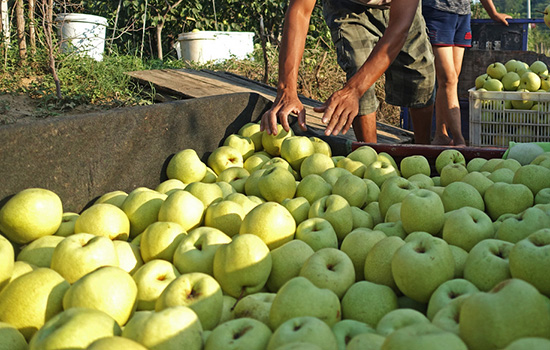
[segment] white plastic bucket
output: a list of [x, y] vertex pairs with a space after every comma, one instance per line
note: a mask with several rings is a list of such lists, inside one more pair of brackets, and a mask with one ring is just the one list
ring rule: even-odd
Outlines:
[[76, 52], [82, 55], [86, 55], [98, 61], [102, 61], [103, 57], [105, 43], [106, 29], [108, 22], [106, 18], [100, 16], [74, 13], [64, 13], [56, 16], [56, 20], [58, 27], [60, 36], [62, 41], [61, 46], [62, 51], [66, 53], [72, 52]]
[[240, 59], [244, 59], [249, 54], [253, 52], [254, 46], [253, 42], [254, 32], [234, 32], [212, 31], [199, 31], [197, 32], [191, 32], [183, 33], [178, 36], [178, 41], [179, 47], [178, 54], [178, 58], [203, 64], [210, 61], [222, 61], [234, 57]]

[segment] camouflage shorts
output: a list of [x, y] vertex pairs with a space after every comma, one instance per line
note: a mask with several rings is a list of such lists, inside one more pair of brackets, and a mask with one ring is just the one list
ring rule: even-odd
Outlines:
[[[435, 73], [434, 58], [425, 23], [419, 6], [406, 42], [397, 57], [385, 73], [386, 81], [385, 89], [386, 93], [386, 102], [398, 106], [412, 108], [424, 107], [433, 104], [434, 100]], [[325, 19], [331, 31], [337, 54], [339, 64], [346, 73], [348, 79], [356, 73], [367, 59], [377, 42], [381, 38], [389, 20], [389, 9], [370, 8], [347, 0], [324, 0], [323, 8]], [[379, 104], [375, 94], [375, 89], [372, 85], [360, 100], [359, 115], [369, 114], [376, 111]]]

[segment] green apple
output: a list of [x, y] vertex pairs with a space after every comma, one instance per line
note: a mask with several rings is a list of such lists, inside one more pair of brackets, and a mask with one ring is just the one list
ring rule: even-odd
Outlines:
[[442, 194], [441, 199], [445, 209], [445, 212], [448, 212], [465, 207], [469, 207], [485, 211], [485, 203], [482, 196], [476, 188], [466, 182], [456, 181], [445, 186]]
[[336, 194], [341, 196], [347, 200], [350, 206], [353, 206], [361, 208], [365, 203], [368, 189], [366, 184], [363, 179], [358, 176], [352, 174], [340, 176], [332, 188], [332, 194]]
[[336, 166], [340, 168], [343, 168], [349, 171], [354, 175], [362, 178], [366, 169], [366, 166], [362, 162], [354, 160], [351, 159], [340, 155], [340, 159], [334, 157]]
[[466, 206], [450, 212], [446, 216], [442, 231], [442, 237], [448, 244], [457, 246], [469, 252], [476, 244], [485, 239], [494, 238], [495, 232], [491, 218], [483, 211], [479, 209]]
[[533, 233], [516, 243], [512, 248], [509, 255], [509, 265], [512, 278], [519, 278], [528, 282], [537, 288], [543, 295], [550, 296], [550, 279], [547, 272], [549, 264], [548, 256], [550, 249], [550, 228], [543, 228]]
[[310, 209], [308, 216], [310, 218], [318, 217], [323, 218], [330, 222], [336, 233], [340, 243], [344, 239], [347, 234], [353, 230], [353, 219], [351, 207], [345, 198], [337, 194], [332, 194], [321, 198], [312, 203]]
[[494, 182], [482, 173], [478, 171], [472, 171], [463, 177], [460, 181], [467, 183], [471, 185], [483, 196], [484, 196], [486, 189], [491, 186]]
[[463, 154], [459, 150], [455, 149], [445, 149], [436, 157], [435, 166], [437, 173], [440, 174], [443, 167], [449, 164], [461, 164], [466, 166], [466, 162]]
[[212, 151], [207, 160], [207, 165], [218, 175], [224, 170], [231, 167], [243, 167], [244, 163], [243, 157], [240, 151], [234, 147], [228, 146], [220, 146]]
[[396, 222], [401, 222], [401, 208], [402, 204], [400, 201], [399, 203], [395, 203], [390, 206], [387, 211], [384, 219], [384, 223], [389, 224], [387, 223]]
[[498, 284], [489, 293], [475, 293], [466, 298], [461, 307], [459, 325], [460, 336], [471, 350], [481, 349], [485, 350], [494, 349], [502, 349], [515, 340], [526, 337], [539, 337], [548, 338], [550, 331], [550, 315], [544, 298], [535, 287], [520, 279], [509, 279]]
[[514, 243], [526, 238], [532, 233], [541, 229], [550, 227], [550, 216], [545, 211], [535, 207], [532, 207], [527, 209], [523, 212], [505, 219], [498, 225], [495, 234], [495, 238]]
[[154, 310], [156, 301], [162, 292], [170, 283], [172, 281], [177, 278], [180, 274], [174, 265], [165, 260], [156, 259], [148, 262], [141, 266], [132, 276], [137, 286], [137, 295], [136, 299], [137, 303], [136, 310]]
[[299, 316], [287, 320], [279, 325], [274, 331], [269, 340], [266, 350], [273, 350], [280, 349], [285, 344], [296, 342], [310, 343], [318, 345], [320, 349], [327, 350], [332, 350], [337, 348], [337, 342], [330, 326], [318, 318], [311, 316]]
[[390, 162], [395, 169], [396, 169], [399, 176], [401, 176], [401, 175], [398, 164], [397, 163], [393, 157], [389, 153], [385, 152], [380, 152], [377, 156], [377, 160], [380, 160]]
[[192, 309], [197, 315], [204, 330], [212, 330], [217, 326], [221, 317], [223, 305], [223, 299], [222, 290], [219, 283], [210, 275], [200, 272], [193, 272], [191, 273], [185, 273], [172, 280], [159, 296], [155, 304], [155, 311], [159, 311], [176, 306], [186, 306]]
[[355, 283], [355, 269], [353, 263], [347, 254], [336, 248], [322, 248], [310, 256], [304, 263], [299, 273], [299, 276], [306, 277], [315, 285], [320, 288], [328, 289], [332, 291], [341, 299], [351, 285]]
[[267, 168], [263, 168], [257, 170], [250, 174], [250, 175], [245, 182], [244, 190], [244, 194], [248, 195], [249, 196], [255, 196], [261, 198], [262, 198], [262, 196], [259, 189], [258, 184], [261, 177], [267, 170]]
[[301, 164], [299, 173], [302, 179], [311, 174], [316, 174], [320, 175], [328, 169], [335, 168], [334, 162], [332, 161], [331, 157], [323, 153], [318, 153], [316, 152], [309, 156], [304, 159]]
[[266, 284], [268, 290], [272, 292], [276, 292], [290, 279], [299, 275], [300, 270], [305, 262], [314, 252], [310, 245], [299, 239], [294, 239], [271, 251], [272, 261], [272, 268]]
[[362, 145], [357, 148], [347, 155], [347, 158], [358, 161], [362, 162], [367, 167], [372, 163], [378, 160], [378, 154], [374, 148], [370, 146], [366, 145]]
[[[238, 192], [236, 189], [238, 188], [240, 192], [244, 193], [244, 185], [248, 176], [247, 174], [243, 179], [238, 176], [235, 178], [230, 180], [230, 182], [222, 181], [218, 181], [214, 183], [222, 190], [222, 200], [229, 195]], [[245, 170], [241, 168], [230, 168], [226, 170], [238, 170], [237, 173], [240, 169]], [[228, 174], [231, 171], [227, 171]], [[221, 200], [219, 198], [217, 201]]]
[[441, 169], [440, 176], [440, 185], [444, 187], [448, 185], [453, 182], [460, 181], [464, 176], [468, 174], [468, 171], [464, 165], [460, 163], [450, 163], [445, 166]]
[[535, 196], [535, 204], [546, 204], [550, 203], [550, 188], [544, 188], [540, 190], [539, 190]]
[[233, 308], [234, 318], [243, 318], [248, 317], [260, 321], [265, 325], [269, 325], [269, 314], [273, 300], [276, 294], [268, 292], [260, 292], [248, 295], [237, 301]]
[[338, 346], [337, 350], [347, 350], [346, 346], [349, 344], [352, 339], [361, 334], [376, 334], [375, 329], [363, 322], [351, 319], [343, 319], [332, 326], [332, 331], [336, 339]]
[[204, 350], [217, 350], [221, 349], [232, 350], [238, 350], [242, 349], [253, 350], [264, 350], [266, 347], [272, 335], [271, 329], [265, 324], [255, 319], [248, 317], [245, 317], [231, 320], [217, 326], [208, 337], [204, 346]]
[[311, 206], [308, 200], [304, 197], [296, 197], [294, 198], [287, 198], [282, 201], [282, 205], [290, 212], [294, 219], [297, 225], [298, 225], [304, 221], [307, 220], [308, 216], [309, 210]]
[[381, 160], [376, 160], [368, 165], [363, 177], [374, 181], [380, 188], [384, 182], [388, 179], [392, 177], [399, 177], [398, 169], [393, 166], [390, 162]]
[[0, 291], [9, 283], [13, 272], [14, 266], [14, 261], [15, 253], [13, 245], [11, 244], [9, 240], [0, 234]]
[[47, 321], [63, 310], [62, 302], [64, 294], [70, 287], [69, 283], [57, 272], [49, 268], [38, 268], [15, 279], [6, 286], [1, 292], [0, 305], [0, 322], [5, 322], [10, 324], [19, 330], [23, 335], [28, 342], [38, 330], [42, 328]]
[[408, 308], [399, 308], [389, 312], [382, 317], [376, 326], [376, 330], [379, 335], [387, 336], [402, 328], [412, 325], [417, 324], [429, 324], [430, 320], [426, 316], [425, 314], [421, 312], [414, 309]]
[[61, 200], [55, 192], [42, 188], [27, 188], [10, 197], [0, 209], [0, 231], [11, 241], [20, 244], [26, 244], [40, 237], [55, 234], [62, 222], [63, 208]]
[[254, 171], [262, 168], [266, 162], [270, 160], [271, 158], [266, 154], [258, 152], [256, 152], [244, 161], [243, 166], [249, 173], [253, 173]]
[[488, 91], [503, 91], [504, 89], [504, 87], [500, 79], [489, 78], [484, 82], [483, 89], [485, 89]]
[[367, 205], [371, 203], [379, 200], [380, 189], [377, 184], [373, 181], [369, 179], [363, 179], [363, 180], [367, 185], [367, 192], [366, 203]]
[[173, 222], [178, 224], [182, 227], [184, 231], [189, 231], [194, 228], [199, 226], [203, 223], [204, 213], [206, 208], [203, 202], [189, 191], [180, 190], [172, 193], [162, 202], [157, 214], [157, 221]]
[[435, 289], [441, 284], [446, 281], [454, 278], [455, 261], [452, 253], [447, 243], [442, 239], [425, 233], [407, 241], [403, 246], [396, 250], [391, 259], [391, 269], [393, 277], [397, 286], [401, 292], [412, 299], [423, 303], [427, 303]]
[[482, 74], [477, 76], [474, 83], [477, 90], [482, 89], [485, 82], [489, 77], [490, 76], [486, 73], [484, 73]]
[[330, 157], [332, 156], [332, 151], [329, 143], [322, 139], [317, 137], [310, 137], [308, 138], [312, 141], [315, 151], [315, 153], [321, 153], [326, 155]]
[[86, 308], [72, 308], [59, 313], [51, 318], [35, 335], [29, 342], [29, 349], [42, 349], [46, 350], [61, 349], [86, 349], [90, 344], [99, 339], [106, 337], [117, 336], [121, 334], [121, 328], [114, 319], [104, 312], [98, 310]]
[[317, 287], [305, 277], [299, 276], [290, 279], [278, 290], [272, 304], [270, 312], [270, 327], [275, 330], [286, 321], [295, 317], [308, 316], [317, 317], [331, 327], [336, 323], [341, 320], [341, 305], [338, 297], [332, 290]]
[[265, 132], [262, 135], [262, 145], [264, 150], [268, 153], [273, 156], [281, 156], [281, 149], [283, 141], [287, 138], [295, 135], [292, 129], [290, 129], [287, 131], [283, 129], [282, 125], [278, 124], [277, 127], [277, 134], [269, 134]]
[[132, 274], [140, 267], [144, 264], [141, 253], [139, 245], [133, 244], [127, 241], [115, 240], [113, 243], [115, 247], [117, 254], [119, 262], [119, 267], [130, 274]]
[[479, 289], [474, 284], [467, 280], [459, 278], [457, 279], [452, 279], [444, 282], [437, 287], [432, 294], [428, 302], [427, 312], [426, 316], [432, 321], [437, 312], [447, 305], [453, 300], [461, 296], [479, 292]]
[[351, 338], [347, 344], [347, 347], [342, 349], [349, 350], [380, 350], [384, 341], [385, 341], [385, 337], [381, 335], [374, 333], [361, 333]]
[[127, 216], [130, 222], [130, 238], [134, 238], [144, 230], [150, 224], [157, 221], [160, 209], [165, 200], [169, 196], [156, 191], [148, 189], [139, 189], [139, 188], [130, 192], [124, 202], [122, 203], [121, 208]]
[[137, 350], [147, 350], [144, 346], [130, 339], [119, 336], [110, 336], [108, 337], [100, 338], [91, 343], [85, 350], [109, 350], [114, 349]]
[[130, 222], [125, 212], [115, 205], [106, 203], [99, 203], [91, 206], [84, 210], [75, 221], [74, 233], [90, 233], [95, 235], [108, 237], [113, 240], [115, 239], [126, 240], [129, 238], [130, 228]]
[[482, 166], [488, 161], [486, 158], [479, 157], [475, 157], [467, 161], [466, 167], [468, 171], [468, 172], [472, 172], [476, 171], [479, 172]]
[[522, 69], [523, 67], [523, 63], [515, 59], [509, 59], [505, 64], [505, 66], [507, 70], [507, 72], [514, 71], [515, 71], [521, 67]]
[[223, 231], [227, 236], [232, 237], [238, 233], [243, 219], [245, 215], [245, 211], [242, 205], [235, 201], [226, 199], [212, 203], [206, 208], [204, 219], [204, 225], [210, 227]]
[[531, 350], [543, 350], [547, 349], [550, 345], [550, 340], [548, 339], [537, 337], [525, 337], [514, 341], [504, 348], [504, 350], [522, 350], [526, 349]]
[[368, 213], [371, 217], [373, 220], [373, 228], [377, 226], [379, 224], [383, 222], [383, 218], [381, 212], [380, 213], [379, 203], [378, 201], [375, 201], [371, 202], [365, 206], [364, 211]]
[[393, 289], [387, 286], [367, 281], [358, 281], [352, 285], [341, 299], [342, 313], [343, 319], [351, 319], [363, 322], [372, 327], [376, 327], [381, 318], [389, 312], [398, 308], [397, 296]]
[[290, 212], [282, 205], [276, 202], [265, 202], [257, 206], [248, 213], [244, 218], [240, 227], [239, 234], [253, 234], [261, 238], [270, 250], [272, 250], [293, 239], [296, 229], [296, 223]]
[[201, 181], [205, 177], [207, 170], [207, 166], [199, 157], [194, 149], [185, 149], [176, 153], [169, 161], [166, 170], [167, 179], [177, 179], [186, 184], [197, 181]]
[[373, 229], [374, 230], [378, 230], [384, 232], [386, 236], [390, 237], [391, 236], [395, 236], [403, 239], [407, 236], [407, 232], [404, 229], [401, 221], [399, 220], [400, 221], [388, 222], [382, 222], [376, 225]]
[[503, 76], [501, 82], [502, 80], [503, 87], [505, 91], [515, 91], [519, 88], [520, 84], [521, 78], [517, 73], [513, 71], [509, 71]]
[[58, 229], [55, 233], [54, 235], [64, 237], [68, 236], [74, 233], [74, 228], [76, 221], [80, 214], [72, 212], [64, 212], [62, 216], [62, 221]]
[[382, 346], [383, 350], [397, 350], [401, 349], [420, 350], [433, 350], [445, 348], [451, 350], [468, 350], [468, 348], [462, 339], [454, 333], [442, 329], [432, 324], [414, 324], [400, 329], [387, 336]]
[[121, 326], [125, 325], [136, 308], [136, 301], [138, 290], [135, 282], [131, 275], [119, 267], [113, 266], [103, 266], [87, 274], [72, 284], [63, 297], [63, 306], [64, 310], [71, 308], [87, 308], [99, 310], [109, 315]]
[[366, 211], [365, 211], [358, 207], [354, 206], [351, 207], [352, 213], [353, 225], [352, 230], [356, 229], [357, 228], [365, 228], [372, 229], [374, 226], [374, 219], [371, 215], [371, 214]]
[[295, 197], [303, 197], [307, 199], [310, 204], [316, 200], [320, 198], [332, 194], [332, 187], [321, 175], [317, 174], [311, 174], [301, 179], [296, 188]]
[[391, 178], [387, 181], [380, 187], [380, 191], [378, 200], [379, 206], [380, 211], [383, 218], [386, 216], [387, 211], [392, 204], [401, 202], [405, 196], [414, 190], [418, 189], [418, 186], [410, 181], [402, 177], [397, 176]]
[[271, 271], [272, 265], [272, 260], [269, 248], [263, 240], [256, 235], [252, 234], [241, 233], [233, 238], [231, 242], [220, 246], [215, 253], [213, 263], [213, 276], [219, 283], [224, 293], [232, 296], [238, 299], [250, 294], [260, 291], [265, 285]]
[[334, 186], [334, 185], [340, 176], [348, 175], [352, 173], [347, 169], [338, 167], [333, 167], [335, 168], [330, 168], [326, 170], [320, 174], [325, 181], [331, 185], [329, 186]]
[[464, 267], [464, 278], [474, 284], [480, 290], [485, 292], [490, 290], [501, 281], [511, 278], [509, 263], [509, 254], [514, 244], [504, 241], [496, 239], [484, 239], [475, 245], [470, 251]]
[[184, 306], [175, 306], [157, 312], [153, 311], [140, 311], [136, 312], [123, 329], [122, 334], [123, 337], [134, 340], [149, 349], [158, 349], [175, 350], [179, 349], [194, 350], [201, 350], [203, 347], [202, 326], [197, 315], [191, 308]]
[[398, 291], [392, 272], [391, 264], [392, 256], [399, 248], [405, 244], [404, 240], [402, 238], [395, 236], [391, 236], [382, 239], [372, 246], [372, 247], [368, 252], [365, 259], [364, 268], [364, 272], [365, 280], [391, 287], [394, 291]]
[[142, 233], [140, 243], [140, 250], [144, 263], [154, 259], [161, 259], [169, 261], [173, 260], [174, 251], [184, 237], [185, 237], [187, 233], [178, 223], [172, 222], [158, 221], [149, 225]]
[[102, 194], [94, 203], [94, 204], [105, 203], [112, 204], [120, 208], [122, 204], [128, 195], [129, 194], [124, 191], [120, 190], [115, 190]]
[[102, 236], [97, 236], [86, 233], [78, 233], [64, 238], [54, 249], [51, 259], [51, 268], [57, 272], [71, 284], [75, 282], [86, 274], [102, 266], [119, 266], [118, 256], [113, 241], [106, 237]]
[[520, 84], [520, 88], [516, 91], [521, 93], [521, 99], [519, 100], [512, 100], [512, 105], [514, 109], [528, 110], [533, 106], [534, 102], [533, 100], [529, 99], [529, 95], [530, 91], [526, 88], [523, 87], [523, 84]]
[[508, 168], [498, 168], [500, 169], [495, 169], [494, 171], [487, 175], [487, 178], [494, 182], [498, 182], [513, 183], [514, 171]]
[[550, 169], [540, 165], [530, 164], [521, 166], [515, 173], [513, 179], [513, 183], [518, 184], [523, 184], [528, 187], [533, 193], [535, 196], [541, 189], [550, 187]]
[[251, 195], [247, 195], [239, 193], [234, 193], [229, 195], [224, 199], [233, 201], [239, 204], [243, 207], [244, 212], [245, 216], [247, 214], [253, 209], [260, 204], [264, 203], [266, 201], [265, 200], [259, 197]]
[[506, 74], [507, 70], [504, 64], [500, 62], [493, 62], [487, 67], [486, 72], [491, 78], [496, 79], [502, 79], [502, 77]]
[[387, 236], [382, 231], [359, 228], [350, 232], [344, 239], [340, 247], [340, 250], [347, 254], [351, 259], [355, 269], [356, 282], [359, 281], [364, 280], [364, 265], [367, 254], [372, 247], [379, 241]]
[[511, 158], [507, 158], [495, 166], [493, 170], [495, 171], [502, 168], [507, 168], [513, 171], [514, 172], [518, 170], [522, 165], [518, 160]]
[[223, 143], [224, 146], [229, 146], [234, 148], [238, 150], [241, 154], [244, 162], [248, 157], [255, 153], [255, 145], [253, 141], [250, 137], [241, 135], [237, 133], [238, 134], [231, 134], [226, 137]]
[[424, 231], [434, 235], [438, 234], [442, 228], [445, 220], [444, 216], [445, 210], [441, 197], [432, 191], [425, 189], [418, 189], [412, 191], [404, 197], [401, 203], [400, 215], [404, 230], [408, 233], [416, 231]]
[[291, 173], [295, 178], [296, 180], [300, 180], [300, 175], [294, 170], [288, 161], [287, 161], [281, 157], [277, 156], [270, 158], [267, 162], [266, 161], [262, 167], [262, 169], [266, 169], [274, 167], [279, 167], [284, 169]]
[[327, 220], [321, 217], [313, 217], [315, 218], [310, 218], [304, 221], [297, 226], [296, 231], [295, 238], [306, 243], [315, 251], [317, 251], [323, 248], [338, 248], [338, 237], [331, 223]]
[[426, 157], [422, 155], [413, 155], [405, 157], [401, 160], [400, 165], [401, 176], [408, 178], [413, 175], [418, 174], [423, 174], [430, 177], [431, 172], [431, 168], [429, 163]]
[[237, 299], [231, 296], [224, 294], [223, 297], [223, 304], [222, 313], [218, 326], [230, 320], [235, 319], [234, 311], [234, 307], [237, 303]]
[[312, 141], [308, 137], [304, 136], [298, 136], [294, 135], [296, 136], [291, 136], [284, 139], [281, 145], [280, 154], [283, 159], [287, 160], [292, 167], [296, 171], [300, 171], [301, 164], [305, 158], [315, 153], [315, 149]]
[[540, 89], [541, 85], [541, 80], [540, 76], [536, 73], [531, 71], [527, 71], [521, 75], [520, 82], [520, 88], [531, 92], [535, 92]]
[[[525, 184], [510, 184], [499, 182], [493, 184], [487, 188], [484, 194], [484, 200], [487, 212], [493, 221], [497, 220], [501, 215], [509, 213], [513, 214], [517, 214], [532, 206], [534, 202], [534, 196], [531, 190]], [[509, 200], [510, 198], [514, 198], [514, 200]]]
[[0, 350], [27, 350], [28, 346], [27, 342], [21, 332], [16, 328], [10, 324], [4, 322], [0, 322], [0, 338], [2, 341], [0, 344]]
[[296, 192], [296, 185], [294, 176], [288, 171], [280, 167], [272, 167], [263, 172], [258, 180], [258, 188], [262, 197], [268, 201], [272, 201], [280, 203], [287, 198], [293, 198]]
[[458, 296], [450, 300], [433, 316], [432, 323], [433, 324], [445, 330], [459, 335], [459, 330], [460, 310], [464, 301], [472, 294], [470, 293]]
[[[242, 167], [232, 167], [224, 170], [220, 173], [216, 180], [216, 185], [221, 187], [223, 183], [229, 184], [234, 189], [230, 191], [233, 192], [245, 193], [244, 188], [247, 179], [250, 175], [249, 171]], [[222, 198], [225, 197], [222, 189]], [[209, 203], [205, 205], [209, 205], [211, 202]]]
[[262, 138], [263, 132], [260, 130], [261, 128], [259, 123], [249, 122], [243, 125], [238, 131], [237, 133], [242, 136], [248, 137], [253, 141], [255, 148], [256, 152], [263, 150], [262, 142]]

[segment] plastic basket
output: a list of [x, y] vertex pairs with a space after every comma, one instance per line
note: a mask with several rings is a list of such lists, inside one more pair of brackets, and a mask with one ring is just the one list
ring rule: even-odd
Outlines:
[[[521, 92], [505, 91], [501, 92], [489, 91], [478, 91], [473, 87], [469, 92], [469, 138], [470, 146], [477, 147], [491, 146], [496, 147], [507, 147], [510, 141], [519, 142], [550, 142], [550, 92]], [[511, 106], [512, 101], [524, 101], [527, 105], [532, 104], [538, 106], [532, 109], [518, 109]]]

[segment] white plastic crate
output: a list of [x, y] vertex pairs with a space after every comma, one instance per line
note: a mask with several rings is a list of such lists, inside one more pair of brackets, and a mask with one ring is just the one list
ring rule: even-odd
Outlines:
[[[505, 91], [501, 92], [489, 91], [478, 91], [473, 87], [469, 92], [469, 138], [470, 146], [477, 147], [491, 146], [496, 147], [507, 147], [510, 141], [519, 142], [550, 142], [550, 92], [519, 92]], [[530, 101], [539, 106], [535, 109], [515, 109], [510, 106], [511, 101]]]

